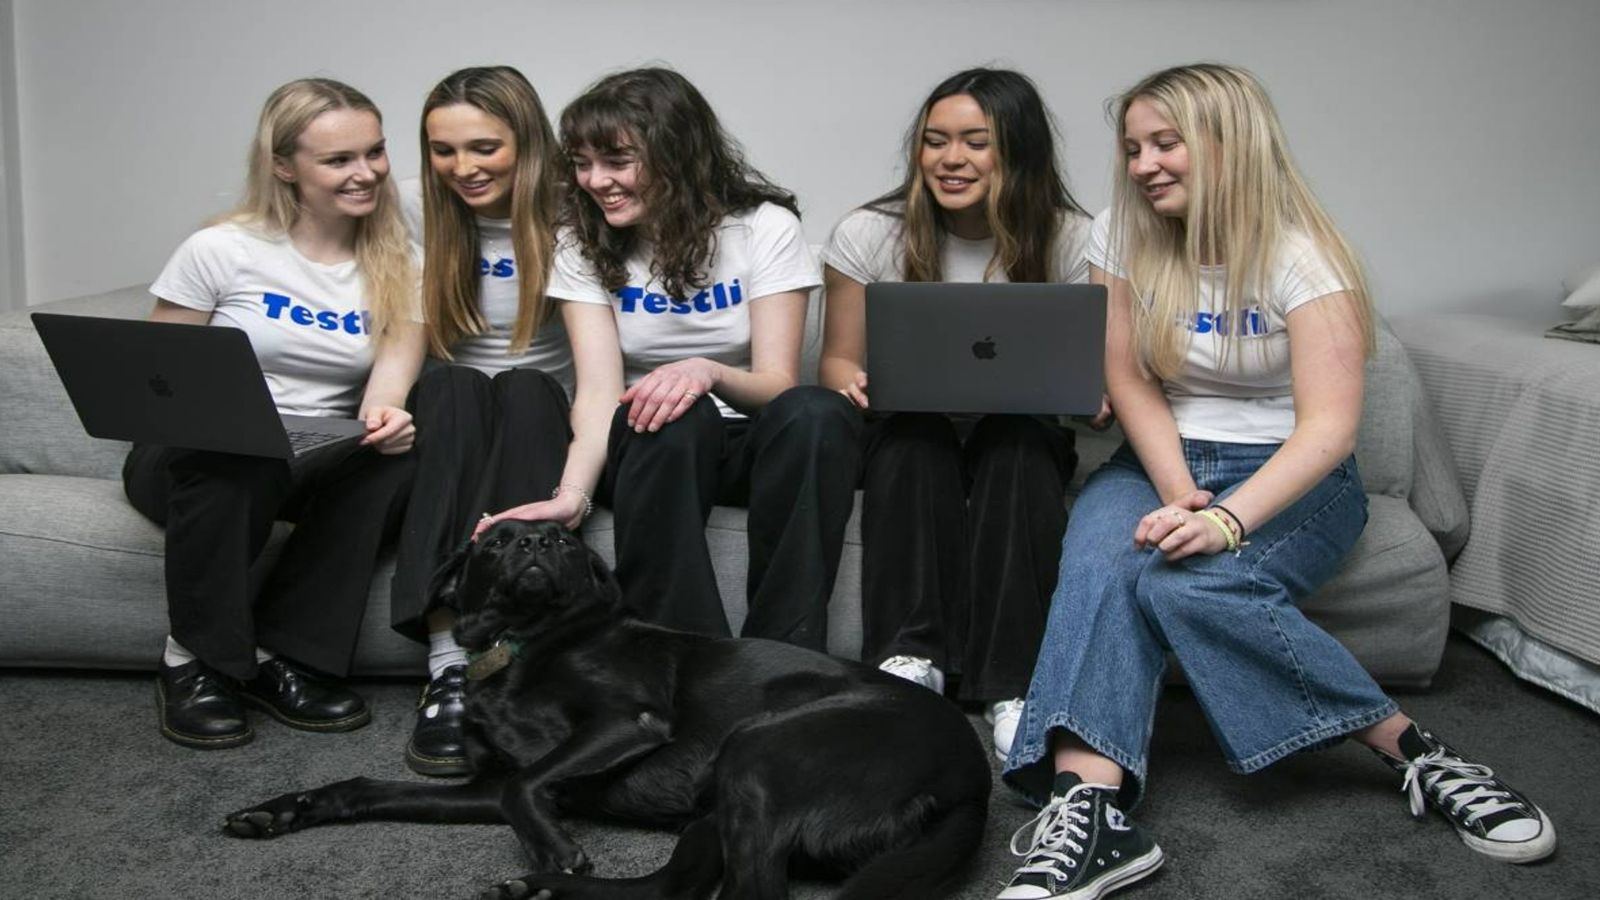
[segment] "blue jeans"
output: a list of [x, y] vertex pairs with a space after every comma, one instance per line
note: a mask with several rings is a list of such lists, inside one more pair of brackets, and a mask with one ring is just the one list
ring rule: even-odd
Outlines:
[[[1366, 524], [1366, 500], [1353, 457], [1345, 461], [1304, 496], [1250, 534], [1240, 554], [1195, 555], [1171, 564], [1156, 549], [1136, 549], [1132, 539], [1139, 519], [1163, 504], [1130, 447], [1125, 445], [1089, 479], [1074, 508], [1064, 540], [1057, 585], [1019, 731], [1003, 775], [1006, 782], [1039, 804], [1049, 797], [1054, 771], [1049, 735], [1056, 728], [1070, 732], [1126, 770], [1121, 799], [1124, 810], [1138, 802], [1146, 778], [1149, 739], [1169, 651], [1176, 657], [1233, 771], [1251, 773], [1296, 751], [1326, 744], [1390, 716], [1398, 709], [1342, 645], [1304, 617], [1295, 605], [1332, 576]], [[1216, 493], [1219, 502], [1267, 461], [1279, 446], [1183, 441], [1184, 456], [1199, 488]]]

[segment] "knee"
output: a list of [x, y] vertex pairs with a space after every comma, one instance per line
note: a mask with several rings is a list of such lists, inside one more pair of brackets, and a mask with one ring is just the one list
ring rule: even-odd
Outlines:
[[872, 440], [872, 452], [874, 456], [902, 457], [955, 456], [959, 454], [960, 443], [953, 424], [945, 415], [931, 413], [894, 413], [875, 424], [876, 432]]
[[723, 420], [716, 404], [710, 397], [701, 397], [678, 418], [664, 425], [657, 431], [635, 431], [628, 423], [629, 407], [626, 403], [619, 406], [612, 417], [612, 448], [626, 458], [665, 456], [672, 459], [689, 459], [703, 452], [718, 453], [723, 429]]
[[426, 422], [443, 415], [454, 414], [465, 404], [485, 405], [490, 395], [490, 378], [473, 367], [454, 364], [442, 364], [429, 367], [418, 379], [412, 393], [412, 407], [419, 422]]
[[523, 367], [517, 367], [503, 370], [495, 374], [491, 380], [496, 396], [502, 400], [519, 401], [545, 401], [565, 397], [565, 393], [558, 382], [542, 370]]
[[793, 432], [799, 430], [817, 440], [855, 443], [863, 426], [861, 416], [850, 402], [837, 392], [813, 385], [802, 385], [788, 389], [769, 402], [759, 415], [757, 427], [769, 431]]
[[1208, 572], [1210, 557], [1190, 557], [1175, 563], [1167, 562], [1156, 552], [1152, 552], [1149, 561], [1139, 575], [1134, 594], [1141, 610], [1154, 621], [1170, 625], [1182, 624], [1186, 626], [1203, 625], [1209, 621], [1218, 621], [1217, 611], [1220, 604], [1239, 598], [1243, 589], [1242, 585], [1232, 584], [1215, 573]]

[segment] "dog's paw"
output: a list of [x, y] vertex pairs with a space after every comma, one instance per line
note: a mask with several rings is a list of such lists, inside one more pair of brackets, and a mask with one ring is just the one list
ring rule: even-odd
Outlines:
[[537, 887], [534, 880], [537, 876], [529, 875], [521, 878], [504, 881], [485, 890], [479, 895], [478, 900], [553, 900], [554, 895], [547, 889]]
[[233, 836], [251, 839], [269, 839], [298, 830], [309, 823], [307, 814], [314, 805], [310, 793], [284, 794], [258, 806], [234, 812], [226, 815], [222, 830]]

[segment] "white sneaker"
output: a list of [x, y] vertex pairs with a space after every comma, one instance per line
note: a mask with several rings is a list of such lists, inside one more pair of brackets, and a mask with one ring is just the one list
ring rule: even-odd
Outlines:
[[1007, 760], [1019, 726], [1025, 700], [1016, 698], [995, 702], [985, 710], [983, 719], [993, 727], [992, 736], [996, 758], [1003, 762]]
[[896, 655], [881, 662], [878, 669], [927, 688], [942, 695], [944, 690], [944, 673], [927, 658], [912, 656]]

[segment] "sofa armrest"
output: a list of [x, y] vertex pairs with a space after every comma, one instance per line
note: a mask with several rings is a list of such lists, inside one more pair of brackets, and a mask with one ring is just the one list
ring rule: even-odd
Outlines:
[[90, 438], [85, 432], [28, 316], [37, 311], [136, 319], [148, 314], [152, 300], [141, 285], [101, 294], [0, 313], [0, 422], [0, 473], [36, 473], [117, 479], [127, 444]]

